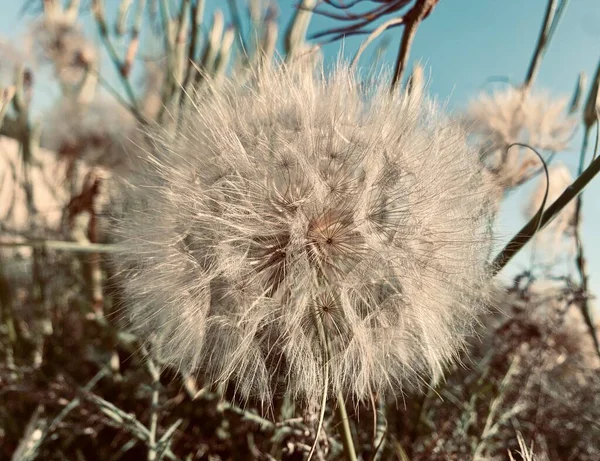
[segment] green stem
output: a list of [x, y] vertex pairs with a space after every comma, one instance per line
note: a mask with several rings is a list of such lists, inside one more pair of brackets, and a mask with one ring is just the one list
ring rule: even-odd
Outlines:
[[337, 404], [339, 418], [341, 423], [338, 427], [340, 436], [341, 436], [346, 456], [348, 461], [357, 461], [356, 451], [353, 443], [351, 430], [345, 404], [345, 400], [340, 390], [337, 395], [338, 406]]
[[[329, 363], [331, 356], [331, 346], [322, 319], [319, 314], [315, 311], [315, 318], [319, 335], [324, 348], [324, 388], [319, 421], [319, 425], [317, 429], [316, 439], [307, 460], [310, 460], [318, 441], [318, 436], [321, 430], [323, 424], [329, 381]], [[345, 453], [348, 461], [357, 461], [356, 453], [354, 445], [344, 398], [341, 391], [337, 391], [337, 405], [338, 415], [341, 423], [338, 427], [343, 444]]]
[[69, 241], [37, 240], [28, 240], [21, 242], [4, 242], [0, 241], [0, 247], [29, 247], [37, 249], [59, 250], [86, 253], [93, 253], [97, 252], [102, 253], [108, 253], [120, 251], [124, 249], [118, 245], [114, 244], [82, 243]]
[[99, 0], [97, 0], [97, 4], [93, 6], [94, 12], [94, 18], [96, 22], [101, 39], [120, 78], [119, 78], [126, 92], [132, 106], [137, 112], [137, 101], [132, 87], [127, 77], [123, 73], [123, 65], [112, 42], [109, 37], [107, 24], [106, 24], [102, 10], [102, 5]]
[[510, 260], [516, 254], [529, 242], [538, 229], [542, 229], [567, 205], [584, 190], [587, 185], [600, 171], [600, 156], [592, 161], [589, 165], [576, 179], [546, 210], [543, 214], [540, 221], [537, 215], [532, 218], [511, 240], [498, 255], [492, 263], [492, 274], [496, 275]]

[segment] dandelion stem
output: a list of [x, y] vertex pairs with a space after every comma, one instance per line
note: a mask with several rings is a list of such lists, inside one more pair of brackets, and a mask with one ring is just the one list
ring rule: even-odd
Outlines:
[[356, 451], [353, 443], [351, 430], [343, 396], [339, 390], [337, 396], [338, 403], [337, 407], [339, 416], [341, 423], [339, 427], [339, 431], [343, 444], [346, 455], [348, 461], [357, 461]]
[[[330, 348], [329, 341], [322, 320], [315, 307], [314, 315], [317, 326], [317, 330], [323, 347], [323, 391], [321, 404], [320, 408], [318, 424], [315, 436], [315, 439], [307, 458], [307, 461], [310, 461], [315, 450], [318, 444], [319, 436], [322, 429], [325, 413], [329, 383], [329, 377], [330, 369], [329, 371]], [[347, 444], [344, 441], [344, 446]], [[343, 399], [342, 401], [342, 408], [343, 406]]]
[[[314, 315], [317, 326], [318, 333], [323, 346], [324, 364], [324, 387], [323, 398], [321, 404], [319, 422], [317, 429], [315, 441], [312, 447], [307, 459], [310, 460], [315, 450], [318, 443], [318, 436], [321, 431], [323, 423], [329, 384], [329, 363], [331, 356], [331, 347], [323, 321], [319, 313], [315, 310]], [[344, 398], [342, 393], [338, 390], [337, 395], [337, 409], [340, 420], [339, 431], [343, 444], [345, 453], [348, 461], [357, 461], [356, 453], [353, 442]]]
[[160, 373], [144, 347], [142, 349], [147, 358], [147, 365], [148, 371], [152, 378], [152, 390], [150, 412], [150, 423], [148, 441], [148, 450], [147, 457], [148, 461], [153, 461], [157, 459], [157, 448], [156, 437], [158, 425], [158, 413], [159, 397], [160, 377]]

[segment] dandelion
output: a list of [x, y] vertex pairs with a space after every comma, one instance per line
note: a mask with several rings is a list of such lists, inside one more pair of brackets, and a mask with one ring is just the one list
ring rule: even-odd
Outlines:
[[328, 368], [329, 391], [362, 400], [372, 392], [396, 391], [440, 374], [461, 349], [477, 315], [485, 308], [488, 253], [490, 249], [488, 187], [475, 152], [468, 145], [463, 127], [444, 117], [433, 103], [401, 94], [390, 96], [388, 88], [376, 82], [366, 95], [348, 68], [341, 64], [328, 78], [314, 76], [305, 66], [260, 69], [250, 83], [228, 82], [183, 115], [178, 135], [156, 127], [148, 133], [154, 144], [143, 166], [123, 188], [125, 211], [118, 231], [125, 250], [119, 259], [123, 264], [123, 280], [132, 326], [153, 343], [163, 363], [200, 374], [208, 383], [234, 383], [239, 394], [267, 401], [281, 391], [315, 403], [325, 387], [324, 369]]
[[515, 147], [508, 149], [510, 145], [517, 142], [527, 144], [535, 149], [557, 152], [566, 148], [576, 125], [576, 120], [566, 115], [567, 99], [552, 99], [544, 93], [531, 93], [519, 88], [510, 87], [506, 90], [489, 95], [484, 93], [471, 103], [467, 112], [467, 120], [482, 147], [482, 156], [489, 169], [494, 172], [499, 185], [504, 188], [510, 188], [519, 185], [531, 177], [532, 172], [537, 171], [542, 165], [536, 154], [530, 150]]

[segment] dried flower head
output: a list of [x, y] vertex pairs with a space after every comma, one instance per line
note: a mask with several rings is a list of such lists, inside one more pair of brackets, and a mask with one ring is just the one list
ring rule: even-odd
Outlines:
[[65, 160], [83, 160], [89, 165], [98, 165], [108, 168], [113, 171], [128, 168], [131, 153], [135, 151], [135, 140], [138, 136], [136, 120], [130, 112], [113, 100], [97, 98], [88, 103], [83, 103], [71, 98], [64, 98], [59, 103], [55, 104], [45, 118], [43, 134], [43, 143]]
[[91, 69], [97, 69], [98, 63], [98, 53], [94, 45], [87, 39], [79, 26], [70, 17], [63, 14], [46, 15], [33, 25], [31, 32], [31, 44], [33, 53], [41, 63], [48, 63], [53, 67], [57, 77], [61, 83], [71, 85], [78, 85]]
[[394, 94], [377, 82], [367, 94], [343, 64], [328, 78], [317, 78], [304, 67], [264, 68], [245, 86], [231, 81], [183, 115], [179, 135], [158, 129], [149, 134], [156, 143], [144, 166], [123, 190], [128, 204], [119, 230], [126, 249], [119, 257], [127, 268], [124, 281], [133, 326], [152, 338], [164, 362], [201, 374], [209, 383], [233, 381], [242, 395], [254, 395], [268, 401], [273, 392], [285, 391], [314, 402], [324, 390], [324, 369], [327, 361], [331, 393], [339, 390], [358, 399], [441, 374], [445, 364], [456, 356], [476, 316], [484, 307], [489, 241], [488, 189], [477, 160], [477, 153], [468, 147], [463, 129], [440, 114], [433, 103]]
[[532, 93], [518, 88], [511, 87], [491, 94], [483, 93], [469, 105], [467, 118], [480, 144], [484, 161], [495, 174], [497, 182], [504, 188], [514, 187], [531, 177], [531, 173], [541, 167], [540, 159], [531, 150], [514, 147], [508, 150], [508, 146], [517, 142], [527, 144], [535, 149], [557, 152], [566, 148], [577, 123], [575, 119], [566, 115], [567, 99], [552, 100], [546, 93]]

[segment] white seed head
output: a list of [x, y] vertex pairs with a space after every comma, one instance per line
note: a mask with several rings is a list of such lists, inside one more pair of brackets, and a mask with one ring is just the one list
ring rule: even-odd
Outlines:
[[518, 88], [510, 87], [505, 90], [496, 92], [492, 94], [482, 93], [470, 103], [467, 112], [467, 120], [481, 148], [484, 159], [488, 165], [497, 175], [497, 181], [504, 187], [512, 187], [519, 184], [533, 172], [542, 166], [538, 157], [529, 149], [514, 147], [507, 151], [508, 146], [516, 142], [527, 144], [535, 149], [558, 152], [567, 148], [577, 122], [575, 118], [567, 115], [568, 100], [564, 99], [552, 99], [545, 93], [532, 93]]
[[141, 168], [123, 190], [127, 201], [119, 232], [127, 250], [120, 256], [132, 325], [153, 341], [164, 362], [202, 375], [209, 383], [233, 381], [242, 394], [268, 400], [275, 393], [286, 391], [313, 403], [324, 390], [324, 360], [329, 356], [330, 392], [340, 391], [359, 400], [372, 392], [394, 391], [439, 375], [462, 346], [476, 316], [484, 309], [488, 274], [486, 262], [490, 251], [488, 188], [476, 152], [469, 147], [462, 127], [440, 114], [433, 103], [401, 94], [391, 96], [387, 87], [375, 82], [366, 95], [347, 67], [341, 65], [327, 78], [317, 77], [305, 67], [262, 68], [245, 86], [231, 81], [183, 115], [179, 135], [156, 129], [149, 133], [155, 145]]

